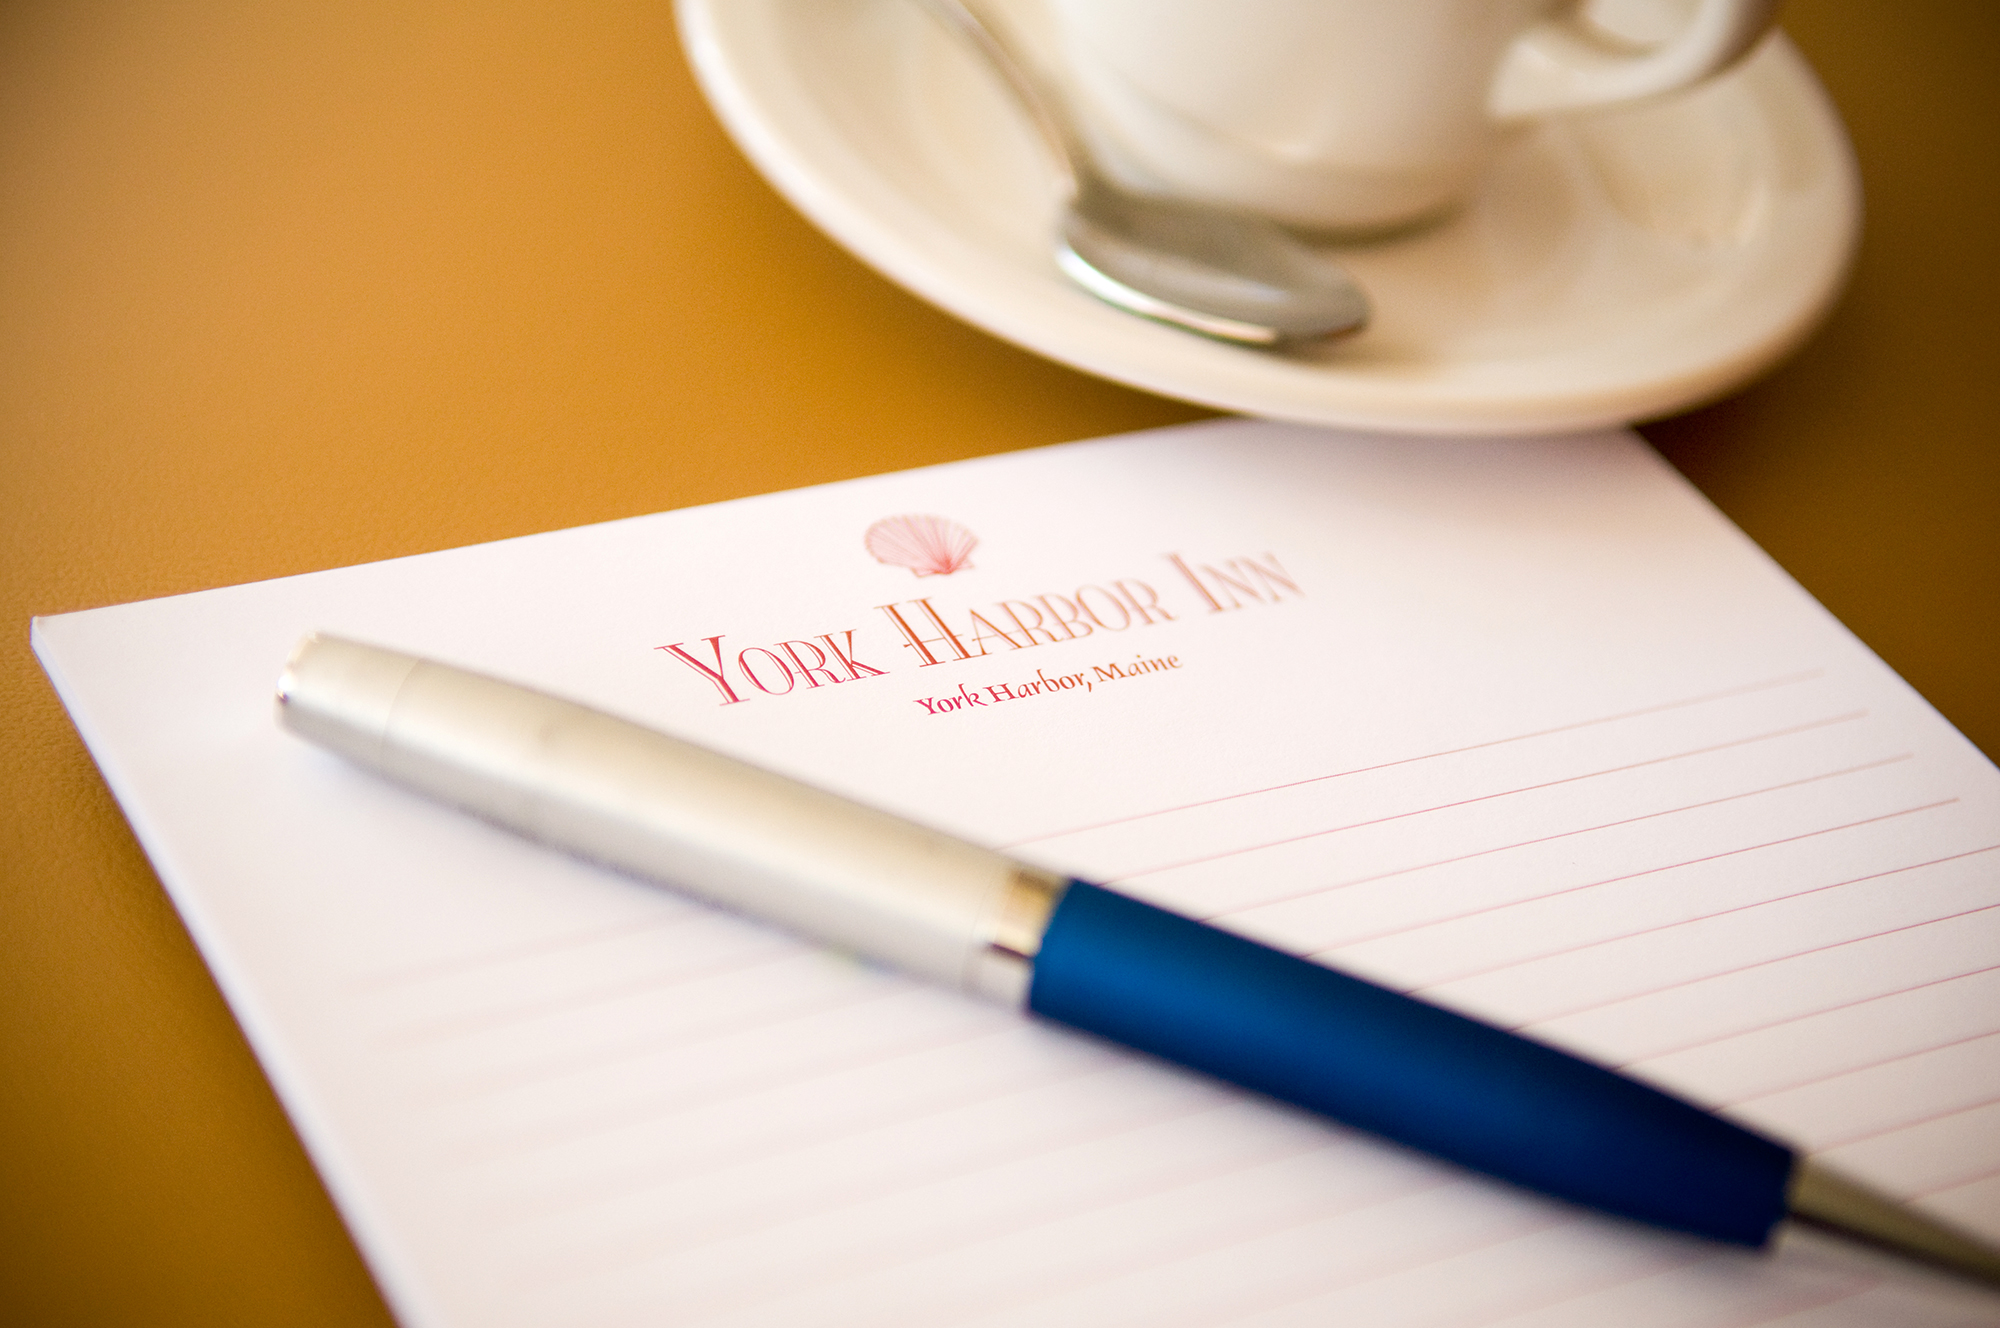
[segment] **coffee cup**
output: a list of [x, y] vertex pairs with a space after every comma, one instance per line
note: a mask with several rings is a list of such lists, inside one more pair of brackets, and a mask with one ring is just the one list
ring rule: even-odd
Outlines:
[[1075, 115], [1105, 169], [1129, 185], [1262, 214], [1286, 225], [1335, 234], [1382, 233], [1421, 225], [1463, 203], [1508, 132], [1543, 117], [1659, 96], [1716, 74], [1750, 50], [1774, 22], [1778, 0], [1625, 0], [1612, 12], [1574, 0], [1046, 0]]

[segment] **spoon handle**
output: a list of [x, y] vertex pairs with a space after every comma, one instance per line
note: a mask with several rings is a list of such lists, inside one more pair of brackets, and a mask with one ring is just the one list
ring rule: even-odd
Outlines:
[[921, 6], [979, 53], [1025, 111], [1069, 177], [1073, 192], [1082, 192], [1094, 174], [1090, 153], [1058, 93], [1033, 72], [1033, 65], [1001, 24], [984, 19], [966, 0], [919, 0]]

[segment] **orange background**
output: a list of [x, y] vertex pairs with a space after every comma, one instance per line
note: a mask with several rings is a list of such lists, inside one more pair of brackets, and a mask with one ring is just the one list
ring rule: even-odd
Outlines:
[[[0, 1319], [32, 1324], [384, 1324], [388, 1315], [217, 992], [27, 648], [27, 617], [374, 559], [1195, 417], [1200, 411], [1086, 378], [985, 337], [889, 286], [822, 238], [763, 186], [714, 125], [682, 64], [666, 0], [8, 0], [0, 6], [0, 974]], [[1869, 228], [1850, 290], [1829, 324], [1797, 359], [1743, 395], [1645, 432], [1755, 538], [1989, 753], [2000, 750], [2000, 465], [1993, 443], [1999, 417], [2000, 7], [1984, 1], [1795, 0], [1787, 23], [1848, 117], [1866, 180]]]

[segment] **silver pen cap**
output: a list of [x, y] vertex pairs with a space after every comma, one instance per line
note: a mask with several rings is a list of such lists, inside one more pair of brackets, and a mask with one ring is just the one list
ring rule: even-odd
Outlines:
[[1061, 878], [899, 818], [617, 717], [498, 679], [340, 638], [315, 633], [298, 644], [280, 681], [276, 704], [283, 727], [391, 779], [536, 839], [926, 978], [1016, 1005], [1023, 1003], [1041, 933], [1063, 886]]

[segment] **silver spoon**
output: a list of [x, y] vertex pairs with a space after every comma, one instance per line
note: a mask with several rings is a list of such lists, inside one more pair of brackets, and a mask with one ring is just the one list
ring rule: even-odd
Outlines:
[[981, 54], [1033, 120], [1071, 179], [1071, 196], [1058, 227], [1055, 259], [1060, 269], [1085, 290], [1121, 309], [1223, 340], [1269, 349], [1358, 331], [1371, 312], [1366, 294], [1346, 272], [1271, 222], [1213, 206], [1131, 191], [1109, 179], [1098, 166], [1060, 96], [1031, 75], [998, 26], [986, 23], [962, 0], [921, 0], [926, 8]]

